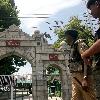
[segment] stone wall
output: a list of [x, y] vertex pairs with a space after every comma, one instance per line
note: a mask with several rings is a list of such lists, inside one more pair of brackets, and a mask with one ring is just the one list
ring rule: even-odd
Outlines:
[[33, 35], [31, 36], [30, 36], [24, 32], [18, 27], [14, 25], [11, 26], [3, 32], [0, 32], [0, 59], [4, 59], [2, 58], [13, 55], [16, 55], [25, 59], [29, 61], [32, 67], [32, 90], [33, 100], [46, 100], [48, 99], [48, 95], [47, 82], [46, 75], [45, 71], [48, 66], [50, 65], [54, 65], [58, 66], [59, 71], [60, 69], [61, 75], [62, 93], [63, 100], [70, 100], [71, 94], [71, 78], [70, 73], [68, 67], [68, 51], [67, 53], [63, 53], [60, 51], [55, 50], [52, 46], [53, 45], [48, 44], [47, 40], [44, 37], [39, 31], [35, 31]]

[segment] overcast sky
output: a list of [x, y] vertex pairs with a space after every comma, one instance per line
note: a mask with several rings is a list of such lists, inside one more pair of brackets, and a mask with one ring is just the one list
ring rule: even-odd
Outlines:
[[[83, 13], [86, 12], [86, 7], [83, 1], [81, 0], [15, 0], [15, 4], [17, 7], [19, 11], [19, 17], [39, 17], [40, 15], [33, 15], [35, 14], [51, 14], [49, 15], [44, 15], [45, 17], [50, 17], [46, 19], [40, 18], [42, 19], [36, 18], [22, 18], [24, 19], [20, 18], [21, 22], [20, 28], [22, 28], [22, 30], [28, 34], [32, 35], [35, 29], [31, 27], [37, 27], [37, 29], [39, 29], [42, 33], [45, 32], [49, 33], [52, 37], [52, 40], [47, 39], [49, 43], [55, 43], [53, 42], [57, 40], [57, 35], [56, 37], [52, 30], [51, 32], [49, 29], [49, 27], [51, 27], [55, 25], [55, 20], [58, 21], [63, 21], [65, 25], [67, 23], [70, 17], [75, 16], [82, 16]], [[22, 67], [19, 72], [20, 73], [21, 73], [25, 72], [25, 71]], [[50, 24], [49, 26], [46, 22], [49, 22]], [[28, 72], [26, 70], [27, 74]], [[41, 15], [42, 17], [43, 15]], [[27, 69], [27, 67], [25, 68]]]

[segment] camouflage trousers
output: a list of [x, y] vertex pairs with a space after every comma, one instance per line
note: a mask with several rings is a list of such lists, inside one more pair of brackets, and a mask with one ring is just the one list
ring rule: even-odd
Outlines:
[[94, 66], [98, 68], [94, 70], [93, 69], [93, 74], [94, 84], [96, 91], [96, 96], [97, 100], [100, 100], [100, 66]]
[[[88, 86], [88, 90], [86, 91], [82, 89], [82, 86], [78, 83], [81, 82], [82, 83], [82, 80], [83, 80], [83, 73], [78, 73], [78, 72], [77, 73], [72, 73], [72, 97], [71, 100], [96, 100], [96, 96], [95, 96], [95, 93], [92, 85], [93, 83], [90, 75], [88, 80], [89, 80], [89, 86]], [[77, 80], [75, 78], [77, 78]], [[76, 77], [74, 78], [74, 77]], [[78, 81], [80, 81], [78, 82]], [[78, 81], [77, 81], [78, 80]]]

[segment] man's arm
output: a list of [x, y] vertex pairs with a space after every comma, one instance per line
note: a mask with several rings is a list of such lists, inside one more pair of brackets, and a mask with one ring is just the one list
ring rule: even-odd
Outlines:
[[92, 56], [97, 53], [100, 53], [100, 39], [98, 39], [91, 47], [81, 54], [81, 56], [83, 59], [88, 57]]
[[[78, 42], [78, 50], [80, 54], [81, 54], [87, 50], [88, 48], [88, 47], [84, 41], [85, 40], [80, 39], [76, 42]], [[84, 77], [87, 77], [87, 66], [85, 62], [84, 63]]]
[[[88, 67], [88, 66], [86, 62], [86, 61], [90, 59], [88, 57], [88, 59], [87, 58], [85, 62], [85, 59], [83, 59], [84, 63], [84, 72], [83, 70], [84, 75], [82, 83], [82, 87], [86, 92], [88, 88], [87, 89], [88, 85], [88, 81], [87, 83], [88, 75], [88, 71], [87, 73]], [[85, 40], [80, 40], [78, 43], [78, 49], [80, 54], [81, 54], [87, 50], [88, 48], [88, 47], [84, 41]]]

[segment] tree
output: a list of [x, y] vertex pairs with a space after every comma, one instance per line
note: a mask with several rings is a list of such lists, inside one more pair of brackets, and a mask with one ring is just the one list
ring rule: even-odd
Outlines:
[[70, 29], [76, 29], [78, 32], [79, 33], [78, 38], [85, 39], [86, 39], [86, 42], [89, 46], [93, 43], [94, 37], [92, 34], [91, 28], [90, 28], [87, 26], [83, 25], [81, 20], [77, 19], [79, 18], [75, 16], [74, 17], [70, 17], [72, 18], [68, 21], [70, 22], [64, 26], [62, 27], [64, 28], [55, 29], [55, 32], [58, 37], [58, 40], [54, 43], [54, 47], [59, 47], [60, 46], [60, 42], [64, 40], [65, 39], [64, 35], [64, 31]]
[[9, 27], [10, 25], [14, 24], [18, 26], [19, 24], [20, 26], [20, 20], [18, 18], [18, 14], [17, 7], [15, 5], [13, 0], [0, 0], [0, 31], [2, 31]]
[[47, 75], [48, 81], [47, 79], [48, 88], [52, 91], [50, 92], [54, 93], [55, 96], [62, 96], [60, 95], [61, 93], [61, 82], [58, 78], [57, 80], [57, 77], [60, 77], [60, 70], [56, 67], [58, 66], [53, 65], [49, 65], [47, 69]]
[[27, 61], [24, 59], [20, 57], [13, 55], [11, 56], [3, 58], [5, 59], [0, 60], [0, 74], [9, 75], [13, 74], [13, 73], [18, 71], [20, 67], [20, 66], [24, 66], [25, 65]]
[[[14, 0], [0, 0], [0, 31], [2, 31], [9, 27], [10, 25], [14, 24], [18, 26], [19, 24], [20, 26], [20, 20], [18, 18], [18, 14], [17, 7], [15, 5]], [[20, 66], [24, 66], [26, 64], [26, 60], [21, 58], [22, 57], [20, 57], [13, 55], [11, 56], [10, 56], [0, 60], [0, 74], [5, 74], [9, 75], [15, 72], [17, 72], [20, 67]]]

